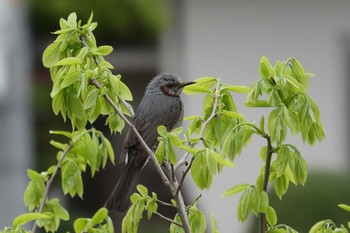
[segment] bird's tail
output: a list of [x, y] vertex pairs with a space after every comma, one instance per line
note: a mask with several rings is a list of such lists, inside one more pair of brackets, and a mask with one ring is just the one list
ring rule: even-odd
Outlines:
[[125, 169], [122, 174], [116, 186], [113, 191], [110, 195], [106, 202], [105, 206], [109, 211], [113, 211], [124, 212], [130, 205], [130, 196], [134, 191], [139, 179], [143, 166], [139, 164], [136, 164], [135, 160], [131, 159], [127, 164]]

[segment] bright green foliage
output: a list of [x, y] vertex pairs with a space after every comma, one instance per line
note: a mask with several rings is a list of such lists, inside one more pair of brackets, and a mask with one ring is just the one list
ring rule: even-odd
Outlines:
[[95, 213], [91, 219], [87, 218], [79, 218], [75, 220], [74, 225], [74, 232], [77, 233], [96, 233], [94, 232], [103, 233], [114, 233], [114, 230], [112, 221], [108, 215], [108, 210], [104, 208], [101, 208]]
[[37, 221], [38, 226], [43, 227], [45, 228], [46, 232], [53, 232], [57, 231], [60, 224], [60, 220], [69, 220], [69, 213], [59, 204], [59, 200], [56, 198], [46, 201], [45, 205], [42, 212], [50, 216], [50, 218], [42, 218]]
[[152, 193], [152, 197], [148, 195], [148, 189], [142, 185], [138, 185], [136, 189], [140, 192], [138, 193], [134, 193], [131, 197], [132, 204], [123, 220], [122, 225], [122, 233], [137, 233], [138, 229], [139, 221], [142, 219], [144, 210], [145, 211], [147, 211], [147, 216], [149, 220], [155, 212], [157, 212], [158, 207], [157, 200], [157, 195], [154, 193]]
[[271, 211], [272, 207], [269, 206], [269, 199], [267, 193], [257, 186], [245, 184], [241, 184], [234, 187], [226, 191], [224, 195], [225, 197], [233, 195], [242, 192], [242, 194], [237, 208], [238, 216], [239, 221], [244, 222], [248, 217], [250, 213], [255, 213], [253, 214], [257, 216], [260, 213], [266, 213], [268, 210]]
[[[87, 166], [90, 167], [92, 176], [101, 168], [105, 167], [108, 157], [114, 163], [114, 154], [110, 142], [104, 137], [102, 133], [94, 129], [71, 132], [59, 131], [52, 131], [51, 134], [61, 135], [68, 139], [70, 143], [63, 143], [55, 141], [50, 142], [52, 145], [60, 150], [57, 155], [58, 165], [51, 166], [47, 171], [39, 173], [32, 170], [27, 171], [30, 181], [24, 193], [24, 202], [30, 211], [37, 211], [40, 207], [44, 194], [48, 180], [61, 168], [61, 184], [64, 195], [68, 193], [73, 197], [77, 194], [82, 198], [84, 190], [81, 173], [85, 171]], [[59, 199], [46, 199], [42, 211], [47, 217], [44, 218], [40, 215], [31, 215], [32, 220], [36, 220], [39, 227], [44, 227], [46, 231], [54, 232], [57, 231], [61, 220], [69, 220], [69, 213], [59, 204]]]
[[[202, 211], [198, 209], [195, 205], [192, 205], [188, 210], [188, 218], [191, 230], [191, 232], [205, 233], [206, 231], [206, 220], [205, 216]], [[170, 233], [184, 233], [182, 227], [172, 223], [170, 227]], [[180, 224], [181, 224], [181, 221], [178, 215], [178, 214], [175, 215], [174, 221]]]
[[[268, 59], [263, 56], [260, 62], [260, 79], [253, 84], [249, 91], [246, 105], [250, 107], [269, 107], [272, 109], [269, 115], [267, 123], [267, 132], [265, 124], [266, 124], [264, 116], [260, 117], [259, 128], [251, 123], [244, 121], [236, 125], [233, 132], [232, 144], [224, 146], [224, 152], [228, 151], [232, 153], [236, 150], [241, 151], [242, 147], [234, 143], [238, 141], [242, 144], [247, 143], [252, 134], [260, 135], [267, 140], [267, 146], [263, 146], [260, 152], [260, 156], [265, 164], [261, 170], [260, 176], [257, 179], [256, 186], [246, 184], [238, 185], [229, 189], [225, 192], [224, 196], [229, 196], [241, 192], [242, 193], [238, 206], [238, 220], [245, 221], [252, 212], [256, 216], [260, 213], [264, 214], [269, 228], [269, 232], [297, 232], [286, 225], [277, 225], [277, 214], [271, 206], [268, 206], [268, 197], [263, 186], [271, 182], [278, 197], [281, 199], [288, 189], [290, 182], [296, 185], [300, 184], [304, 185], [307, 178], [307, 165], [305, 160], [295, 146], [289, 144], [285, 144], [288, 128], [293, 135], [301, 134], [303, 141], [311, 145], [317, 141], [321, 141], [324, 137], [324, 131], [320, 118], [320, 114], [317, 105], [307, 93], [308, 83], [308, 79], [313, 75], [306, 73], [300, 63], [295, 58], [291, 58], [284, 62], [278, 60], [273, 68]], [[232, 149], [232, 145], [236, 145], [234, 146], [239, 149]], [[265, 177], [267, 172], [268, 177]]]
[[192, 178], [196, 185], [201, 189], [209, 189], [212, 182], [213, 176], [216, 175], [219, 170], [223, 166], [233, 167], [233, 164], [229, 161], [223, 158], [221, 155], [214, 151], [207, 148], [194, 152], [194, 159], [191, 168], [191, 172]]
[[160, 165], [165, 160], [170, 162], [171, 164], [175, 164], [177, 159], [174, 147], [181, 148], [183, 145], [181, 141], [178, 136], [182, 131], [181, 127], [175, 129], [170, 132], [167, 132], [167, 130], [165, 126], [160, 126], [158, 127], [159, 141], [160, 141], [156, 151], [155, 154]]
[[[193, 162], [191, 168], [192, 177], [194, 181], [200, 189], [209, 189], [214, 175], [221, 171], [223, 166], [233, 167], [233, 165], [228, 159], [233, 160], [235, 156], [241, 152], [242, 148], [250, 138], [250, 132], [249, 127], [236, 128], [236, 126], [246, 120], [243, 116], [237, 112], [236, 106], [231, 95], [230, 91], [239, 92], [239, 93], [246, 92], [249, 88], [242, 86], [233, 86], [226, 84], [222, 84], [219, 79], [211, 77], [204, 77], [195, 80], [196, 84], [185, 87], [184, 92], [188, 94], [205, 94], [203, 105], [203, 116], [194, 116], [186, 117], [185, 120], [192, 120], [186, 132], [186, 139], [190, 147], [184, 146], [183, 148], [193, 155]], [[193, 147], [201, 141], [204, 148]]]
[[[57, 134], [63, 134], [70, 139], [74, 147], [68, 151], [61, 163], [61, 169], [62, 189], [65, 194], [69, 193], [72, 197], [78, 194], [81, 198], [83, 194], [83, 185], [81, 173], [86, 170], [86, 166], [90, 166], [92, 177], [101, 167], [104, 168], [109, 157], [114, 164], [114, 153], [110, 143], [103, 135], [102, 133], [94, 129], [88, 130], [76, 131], [71, 134], [59, 131], [50, 133]], [[51, 142], [51, 144], [57, 144], [57, 142]], [[60, 152], [58, 156], [60, 158]]]
[[[126, 115], [130, 115], [126, 108], [121, 107], [118, 97], [128, 101], [133, 99], [131, 93], [127, 86], [121, 80], [121, 76], [112, 74], [111, 70], [113, 67], [110, 63], [104, 60], [104, 57], [112, 52], [113, 48], [107, 45], [101, 46], [97, 46], [95, 38], [92, 32], [97, 27], [97, 23], [92, 22], [92, 14], [87, 23], [83, 25], [81, 21], [77, 21], [77, 17], [75, 13], [71, 13], [67, 20], [60, 18], [60, 30], [53, 33], [58, 35], [55, 41], [47, 47], [43, 54], [43, 63], [45, 67], [49, 68], [53, 85], [51, 96], [53, 98], [52, 105], [53, 110], [56, 115], [60, 113], [65, 121], [68, 117], [71, 121], [73, 128], [82, 129], [86, 126], [87, 122], [93, 123], [97, 119], [100, 114], [105, 115], [109, 115], [106, 121], [112, 132], [120, 132], [124, 127], [124, 123], [120, 117], [116, 114], [111, 106], [104, 101], [104, 94], [108, 94], [109, 96]], [[100, 88], [91, 83], [96, 80], [101, 86]]]
[[297, 231], [292, 228], [288, 226], [283, 224], [279, 224], [269, 228], [267, 232], [268, 233], [298, 233]]
[[13, 220], [13, 224], [12, 227], [5, 227], [4, 231], [0, 231], [2, 233], [30, 233], [30, 231], [27, 231], [20, 228], [23, 225], [31, 221], [41, 219], [49, 219], [50, 217], [49, 215], [40, 213], [25, 213], [18, 216]]
[[342, 225], [339, 227], [337, 227], [335, 223], [333, 221], [329, 220], [324, 220], [317, 223], [310, 229], [309, 233], [348, 233], [349, 231]]
[[300, 184], [304, 185], [306, 181], [307, 177], [307, 164], [305, 160], [295, 146], [289, 145], [282, 145], [276, 149], [277, 157], [273, 162], [271, 166], [271, 170], [270, 179], [274, 181], [274, 188], [277, 195], [280, 199], [286, 192], [288, 188], [289, 182], [292, 182], [294, 184]]
[[[247, 101], [247, 106], [254, 107], [273, 107], [268, 120], [268, 129], [272, 142], [276, 142], [279, 146], [284, 140], [287, 132], [288, 127], [293, 134], [301, 133], [303, 141], [311, 145], [317, 141], [321, 141], [325, 135], [320, 118], [320, 114], [317, 106], [313, 99], [307, 93], [308, 83], [308, 79], [314, 75], [306, 73], [300, 63], [294, 58], [290, 58], [285, 62], [277, 61], [273, 68], [266, 57], [262, 57], [260, 64], [260, 79], [253, 84], [248, 94]], [[267, 99], [261, 99], [262, 96]]]

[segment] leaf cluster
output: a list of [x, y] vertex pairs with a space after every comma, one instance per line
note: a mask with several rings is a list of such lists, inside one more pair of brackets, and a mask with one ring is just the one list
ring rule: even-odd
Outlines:
[[[184, 118], [191, 121], [185, 135], [188, 146], [183, 147], [187, 152], [193, 155], [193, 163], [191, 169], [192, 178], [200, 189], [209, 189], [213, 179], [213, 176], [222, 170], [223, 166], [233, 167], [232, 161], [238, 153], [239, 154], [244, 146], [249, 140], [251, 133], [250, 127], [236, 127], [241, 123], [246, 121], [243, 115], [237, 112], [236, 106], [232, 97], [231, 92], [244, 93], [250, 89], [244, 86], [234, 86], [221, 83], [220, 79], [212, 77], [205, 77], [195, 80], [196, 84], [185, 87], [184, 92], [191, 95], [198, 94], [204, 94], [204, 98], [202, 110], [203, 116], [191, 116]], [[202, 147], [199, 144], [201, 141]]]
[[[128, 101], [132, 100], [132, 95], [129, 89], [121, 80], [121, 76], [112, 74], [113, 65], [106, 61], [104, 57], [112, 52], [113, 48], [107, 45], [97, 46], [93, 31], [97, 27], [97, 23], [92, 21], [93, 13], [83, 26], [81, 20], [77, 21], [77, 17], [74, 12], [68, 16], [67, 20], [60, 18], [60, 30], [55, 31], [54, 34], [58, 35], [55, 41], [46, 48], [43, 54], [43, 63], [45, 67], [49, 68], [53, 86], [51, 93], [53, 110], [56, 115], [60, 113], [65, 121], [69, 117], [73, 128], [81, 129], [85, 128], [87, 122], [93, 123], [97, 119], [99, 115], [108, 115], [106, 122], [109, 126], [112, 132], [120, 132], [124, 127], [124, 122], [114, 111], [113, 107], [105, 102], [104, 95], [108, 94], [109, 96], [126, 115], [131, 115], [124, 105], [120, 104], [120, 99]], [[98, 81], [100, 86], [92, 85], [92, 81]]]
[[273, 208], [268, 205], [268, 195], [266, 194], [268, 183], [273, 183], [274, 190], [277, 196], [281, 199], [288, 189], [290, 183], [304, 185], [307, 178], [307, 164], [297, 148], [293, 145], [284, 143], [289, 129], [293, 135], [301, 134], [303, 141], [311, 145], [317, 141], [321, 141], [324, 137], [324, 132], [318, 107], [311, 97], [307, 94], [308, 80], [313, 75], [306, 73], [301, 65], [295, 58], [291, 58], [284, 62], [279, 61], [272, 67], [268, 59], [263, 56], [260, 62], [260, 79], [253, 84], [248, 93], [246, 105], [250, 107], [268, 107], [272, 109], [268, 117], [267, 128], [265, 125], [265, 119], [263, 115], [260, 120], [259, 127], [254, 124], [247, 122], [242, 122], [233, 129], [247, 127], [245, 131], [249, 137], [254, 134], [259, 135], [267, 140], [267, 145], [262, 147], [260, 151], [260, 156], [264, 163], [255, 185], [244, 184], [235, 186], [229, 189], [225, 192], [224, 196], [228, 196], [242, 192], [240, 200], [237, 208], [238, 218], [242, 222], [247, 220], [248, 216], [252, 213], [262, 219], [266, 219], [268, 226], [268, 232], [297, 232], [288, 226], [281, 224], [277, 225], [277, 215]]
[[268, 59], [263, 56], [260, 62], [260, 79], [255, 82], [248, 93], [246, 105], [250, 107], [272, 107], [273, 109], [270, 113], [268, 120], [268, 129], [272, 142], [280, 144], [285, 140], [288, 127], [293, 135], [301, 133], [303, 141], [311, 145], [317, 141], [321, 141], [325, 136], [324, 131], [320, 117], [320, 112], [315, 102], [307, 93], [309, 78], [314, 75], [306, 73], [300, 62], [294, 58], [290, 58], [285, 62], [277, 61], [273, 68]]
[[49, 199], [47, 194], [50, 185], [60, 169], [61, 175], [61, 186], [64, 194], [70, 194], [72, 197], [76, 195], [82, 197], [84, 192], [83, 187], [83, 183], [81, 173], [85, 171], [88, 165], [91, 171], [92, 177], [100, 168], [104, 168], [107, 162], [108, 158], [114, 163], [114, 154], [110, 142], [104, 137], [102, 133], [94, 129], [84, 130], [72, 132], [56, 131], [50, 133], [63, 136], [70, 142], [64, 143], [56, 141], [49, 142], [60, 151], [57, 154], [57, 164], [48, 168], [48, 170], [40, 173], [30, 169], [27, 172], [30, 181], [24, 193], [23, 199], [30, 212], [22, 215], [22, 217], [14, 221], [12, 230], [16, 229], [28, 221], [36, 220], [36, 224], [40, 227], [44, 227], [47, 232], [53, 232], [57, 231], [61, 220], [69, 220], [69, 213], [59, 204], [59, 199], [55, 198]]

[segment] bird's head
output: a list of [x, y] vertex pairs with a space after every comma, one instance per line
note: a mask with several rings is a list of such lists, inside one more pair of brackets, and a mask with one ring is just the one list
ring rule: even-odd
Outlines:
[[168, 96], [173, 96], [177, 97], [181, 94], [183, 87], [187, 86], [188, 85], [194, 84], [196, 82], [183, 82], [178, 76], [164, 73], [160, 74], [154, 78], [152, 80], [148, 85], [146, 89], [146, 93], [158, 93], [164, 94]]

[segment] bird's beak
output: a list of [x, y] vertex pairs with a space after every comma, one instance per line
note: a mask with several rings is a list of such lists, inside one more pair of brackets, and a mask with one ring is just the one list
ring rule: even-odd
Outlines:
[[182, 82], [180, 86], [183, 88], [183, 87], [197, 83], [193, 81], [189, 81], [191, 82]]

